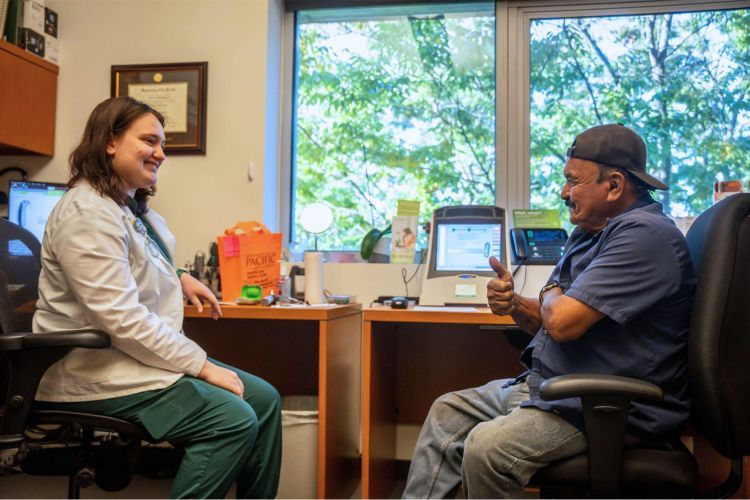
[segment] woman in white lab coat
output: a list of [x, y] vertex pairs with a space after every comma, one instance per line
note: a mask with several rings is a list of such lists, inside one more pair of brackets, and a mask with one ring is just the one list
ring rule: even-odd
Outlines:
[[70, 156], [71, 176], [66, 193], [49, 216], [42, 245], [42, 265], [34, 332], [87, 328], [101, 329], [112, 338], [109, 350], [74, 349], [46, 372], [36, 396], [37, 404], [49, 408], [85, 411], [118, 417], [143, 425], [154, 438], [182, 444], [186, 451], [172, 488], [171, 497], [212, 498], [225, 496], [233, 481], [237, 482], [237, 498], [272, 498], [276, 494], [280, 463], [280, 398], [276, 389], [262, 379], [207, 358], [205, 351], [182, 333], [183, 295], [200, 309], [202, 300], [209, 303], [214, 320], [221, 316], [220, 305], [207, 286], [173, 266], [175, 242], [163, 219], [146, 205], [154, 191], [158, 171], [164, 161], [164, 117], [146, 104], [130, 98], [110, 98], [99, 104], [89, 118], [81, 142]]

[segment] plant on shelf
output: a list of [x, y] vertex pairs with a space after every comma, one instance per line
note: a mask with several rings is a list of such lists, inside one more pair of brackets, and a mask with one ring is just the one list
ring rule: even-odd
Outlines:
[[360, 254], [363, 260], [368, 261], [372, 255], [377, 244], [382, 237], [391, 233], [391, 225], [382, 230], [376, 229], [371, 229], [365, 236], [362, 241], [361, 246]]

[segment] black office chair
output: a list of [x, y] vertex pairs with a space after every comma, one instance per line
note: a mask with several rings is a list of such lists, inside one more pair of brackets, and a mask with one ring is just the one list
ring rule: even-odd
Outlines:
[[32, 410], [32, 403], [42, 376], [49, 367], [73, 348], [108, 348], [111, 340], [103, 331], [83, 330], [38, 334], [30, 334], [40, 270], [40, 246], [34, 235], [19, 226], [0, 219], [0, 347], [0, 363], [4, 357], [6, 380], [0, 382], [0, 391], [8, 384], [0, 425], [0, 473], [25, 472], [34, 475], [68, 475], [68, 498], [79, 498], [80, 488], [95, 484], [105, 491], [116, 491], [124, 488], [130, 483], [142, 441], [153, 442], [153, 438], [141, 427], [119, 419], [88, 413]]
[[750, 454], [750, 391], [747, 384], [750, 379], [750, 194], [737, 194], [721, 201], [700, 215], [690, 228], [687, 239], [698, 281], [689, 335], [689, 379], [692, 397], [691, 422], [694, 428], [701, 432], [721, 455], [731, 460], [730, 474], [723, 484], [707, 492], [696, 491], [698, 468], [694, 458], [679, 442], [663, 449], [623, 449], [623, 437], [628, 409], [631, 399], [661, 399], [662, 390], [652, 384], [628, 378], [598, 375], [569, 375], [551, 378], [541, 385], [540, 395], [545, 401], [581, 396], [589, 448], [587, 453], [554, 463], [538, 472], [532, 479], [532, 484], [539, 484], [541, 496], [644, 497], [729, 497], [741, 486], [743, 457]]

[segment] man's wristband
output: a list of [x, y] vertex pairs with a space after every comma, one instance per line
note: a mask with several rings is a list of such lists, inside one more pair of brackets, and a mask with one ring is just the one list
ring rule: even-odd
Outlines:
[[178, 268], [176, 269], [176, 273], [178, 277], [179, 279], [183, 273], [187, 272], [187, 270], [183, 268]]
[[541, 305], [543, 302], [543, 297], [546, 292], [554, 288], [558, 288], [562, 289], [561, 285], [557, 282], [552, 282], [547, 284], [540, 290], [539, 297], [539, 301]]

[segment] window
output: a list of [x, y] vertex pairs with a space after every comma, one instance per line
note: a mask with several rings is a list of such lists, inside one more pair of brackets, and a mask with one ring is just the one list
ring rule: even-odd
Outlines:
[[291, 239], [304, 240], [306, 236], [298, 223], [300, 210], [310, 203], [321, 200], [334, 207], [335, 225], [319, 239], [319, 248], [329, 250], [358, 249], [363, 236], [372, 228], [384, 229], [391, 223], [399, 199], [420, 200], [422, 220], [428, 220], [434, 208], [445, 205], [466, 204], [495, 204], [495, 7], [493, 3], [470, 3], [409, 6], [298, 11], [295, 24], [295, 86], [292, 151]]
[[567, 211], [559, 197], [564, 155], [575, 134], [597, 124], [620, 122], [638, 131], [647, 143], [649, 171], [672, 187], [669, 191], [654, 193], [672, 216], [697, 215], [711, 205], [714, 181], [739, 179], [750, 191], [750, 10], [746, 2], [730, 0], [637, 0], [617, 2], [570, 0], [528, 0], [520, 2], [446, 4], [300, 11], [296, 13], [293, 116], [288, 222], [291, 239], [305, 240], [296, 224], [298, 211], [311, 201], [327, 201], [336, 210], [336, 227], [321, 239], [322, 249], [357, 249], [363, 235], [372, 228], [384, 229], [391, 221], [398, 199], [421, 200], [423, 221], [435, 207], [452, 204], [493, 204], [506, 208], [554, 208], [567, 225]]
[[565, 152], [575, 133], [596, 124], [620, 122], [639, 132], [647, 144], [649, 172], [670, 186], [670, 191], [655, 193], [667, 212], [675, 216], [697, 215], [711, 205], [714, 180], [740, 179], [746, 184], [750, 178], [750, 29], [750, 10], [720, 10], [682, 13], [674, 12], [614, 17], [578, 17], [532, 20], [530, 24], [530, 206], [557, 208], [567, 220], [567, 211], [559, 197]]

